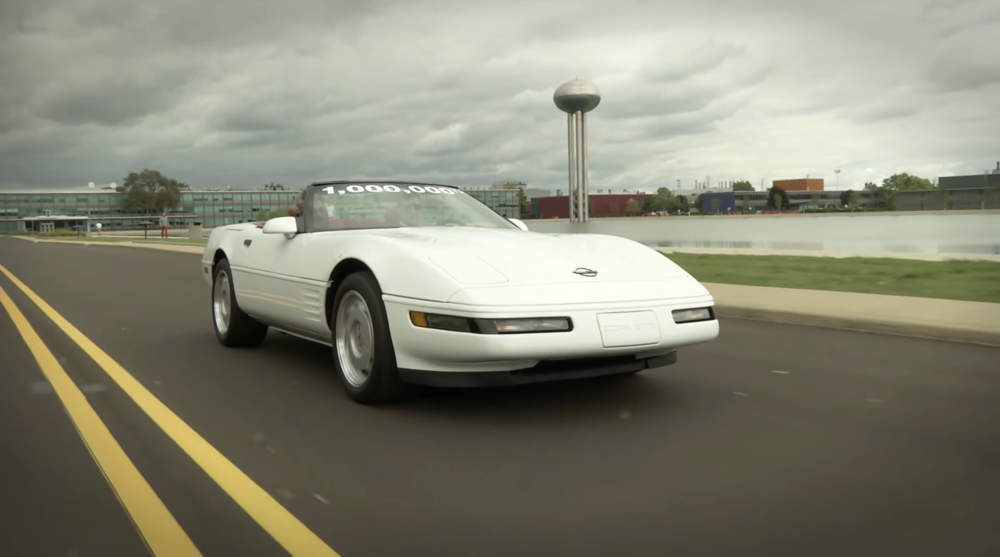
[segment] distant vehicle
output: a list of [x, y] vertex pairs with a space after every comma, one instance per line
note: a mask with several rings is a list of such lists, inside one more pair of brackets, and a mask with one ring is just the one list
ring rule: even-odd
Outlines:
[[212, 288], [212, 317], [217, 338], [225, 347], [253, 347], [262, 344], [269, 328], [333, 347], [334, 365], [350, 398], [367, 405], [400, 399], [412, 391], [413, 385], [467, 387], [494, 386], [637, 372], [676, 363], [678, 348], [715, 339], [719, 333], [712, 296], [698, 281], [660, 253], [637, 242], [614, 236], [587, 234], [544, 234], [529, 231], [522, 221], [505, 218], [454, 186], [405, 182], [317, 182], [303, 189], [292, 216], [213, 228], [202, 259], [204, 277]]

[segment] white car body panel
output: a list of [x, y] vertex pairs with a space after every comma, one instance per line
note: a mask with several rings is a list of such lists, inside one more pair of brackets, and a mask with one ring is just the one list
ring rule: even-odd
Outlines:
[[[660, 253], [634, 241], [614, 236], [587, 234], [559, 235], [498, 228], [424, 227], [302, 233], [289, 238], [281, 234], [266, 234], [252, 223], [222, 226], [211, 231], [202, 260], [206, 280], [211, 284], [215, 254], [224, 252], [232, 269], [234, 290], [240, 307], [251, 316], [275, 328], [325, 344], [332, 342], [325, 307], [332, 271], [344, 258], [356, 259], [371, 269], [381, 287], [399, 368], [444, 372], [508, 371], [527, 368], [542, 360], [628, 355], [658, 355], [718, 337], [718, 320], [675, 324], [671, 311], [714, 306], [712, 295], [696, 279]], [[409, 320], [409, 310], [479, 318], [570, 317], [575, 327], [570, 332], [505, 335], [486, 335], [417, 328]], [[572, 272], [580, 267], [597, 271], [597, 276], [585, 277]]]

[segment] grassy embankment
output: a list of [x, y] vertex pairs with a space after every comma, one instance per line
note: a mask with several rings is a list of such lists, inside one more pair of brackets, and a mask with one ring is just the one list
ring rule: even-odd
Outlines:
[[796, 256], [714, 255], [671, 253], [664, 254], [702, 282], [864, 293], [1000, 303], [1000, 263], [988, 261], [927, 261], [881, 258], [840, 258]]

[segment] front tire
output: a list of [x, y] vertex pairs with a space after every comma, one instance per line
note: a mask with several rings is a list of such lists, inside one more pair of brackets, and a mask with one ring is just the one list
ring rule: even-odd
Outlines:
[[369, 405], [402, 400], [415, 394], [416, 388], [403, 382], [399, 377], [394, 350], [380, 288], [374, 276], [369, 272], [357, 272], [346, 277], [336, 291], [331, 318], [331, 329], [333, 333], [333, 353], [336, 370], [349, 397], [356, 402]]
[[230, 347], [252, 347], [259, 346], [265, 339], [269, 328], [254, 319], [242, 311], [237, 302], [233, 286], [232, 273], [227, 259], [222, 259], [216, 264], [214, 271], [212, 293], [212, 312], [214, 328], [218, 339], [223, 346]]

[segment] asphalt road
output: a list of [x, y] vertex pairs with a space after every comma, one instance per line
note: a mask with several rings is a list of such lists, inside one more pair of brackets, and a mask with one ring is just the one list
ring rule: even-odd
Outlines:
[[[209, 293], [194, 255], [121, 247], [38, 244], [0, 237], [0, 263], [129, 372], [174, 413], [341, 556], [712, 556], [1000, 556], [1000, 349], [740, 320], [723, 320], [720, 340], [682, 351], [678, 365], [627, 377], [480, 391], [435, 391], [410, 404], [372, 408], [350, 403], [333, 375], [329, 349], [275, 333], [258, 349], [232, 350], [219, 346], [210, 327]], [[0, 310], [0, 556], [135, 557], [149, 552], [7, 314]], [[0, 284], [82, 392], [135, 466], [205, 556], [281, 556], [290, 554], [162, 429], [102, 368], [3, 274]]]

